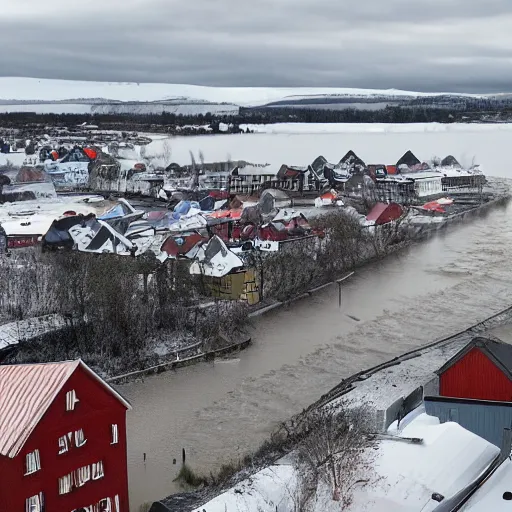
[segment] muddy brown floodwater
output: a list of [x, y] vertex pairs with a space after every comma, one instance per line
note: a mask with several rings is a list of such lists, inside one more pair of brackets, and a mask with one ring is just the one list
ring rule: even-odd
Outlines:
[[252, 327], [253, 344], [236, 359], [202, 364], [165, 373], [118, 387], [134, 406], [128, 417], [129, 465], [131, 509], [137, 512], [142, 503], [157, 500], [178, 490], [174, 481], [184, 447], [188, 463], [200, 473], [208, 473], [224, 463], [256, 449], [281, 422], [303, 409], [345, 377], [423, 344], [465, 328], [509, 306], [512, 302], [512, 204], [473, 219], [471, 223], [452, 227], [445, 233], [413, 246], [397, 255], [360, 270], [344, 284], [342, 308], [338, 308], [338, 291], [331, 287], [286, 309], [273, 312], [256, 320]]

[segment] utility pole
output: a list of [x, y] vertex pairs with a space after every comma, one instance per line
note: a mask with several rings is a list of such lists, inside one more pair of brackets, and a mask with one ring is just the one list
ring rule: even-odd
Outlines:
[[344, 281], [353, 275], [354, 275], [355, 272], [354, 271], [337, 280], [336, 283], [338, 284], [339, 292], [339, 308], [341, 308], [342, 300], [342, 286], [341, 286]]

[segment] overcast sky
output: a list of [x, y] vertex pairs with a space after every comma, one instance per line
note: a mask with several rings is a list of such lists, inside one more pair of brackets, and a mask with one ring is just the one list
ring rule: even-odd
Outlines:
[[89, 0], [85, 3], [66, 0], [5, 0], [0, 9], [0, 75], [108, 81], [160, 82], [231, 86], [318, 86], [388, 88], [428, 91], [491, 92], [512, 91], [512, 0]]

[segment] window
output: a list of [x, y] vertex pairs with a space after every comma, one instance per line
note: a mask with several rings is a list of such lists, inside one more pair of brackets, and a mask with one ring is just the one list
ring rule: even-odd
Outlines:
[[96, 480], [101, 479], [104, 475], [104, 471], [103, 464], [100, 460], [100, 462], [92, 464], [92, 480]]
[[72, 491], [73, 483], [73, 473], [66, 475], [63, 477], [59, 478], [59, 494], [62, 495], [70, 493]]
[[119, 495], [115, 495], [115, 502], [116, 512], [121, 512], [120, 505]]
[[75, 445], [76, 447], [80, 447], [86, 444], [87, 440], [85, 438], [84, 433], [82, 429], [75, 431]]
[[26, 454], [25, 469], [25, 476], [36, 472], [41, 469], [39, 452], [36, 448], [33, 452]]
[[66, 410], [68, 411], [72, 411], [74, 410], [76, 405], [79, 401], [76, 395], [76, 394], [75, 390], [72, 390], [66, 393]]
[[77, 487], [81, 487], [91, 479], [91, 467], [89, 466], [85, 466], [80, 468], [76, 471], [75, 481]]
[[26, 512], [43, 512], [44, 508], [43, 495], [44, 494], [40, 493], [39, 494], [26, 499]]
[[118, 443], [118, 425], [116, 424], [112, 424], [111, 427], [111, 444], [113, 445]]
[[58, 442], [59, 444], [59, 455], [68, 452], [73, 445], [78, 448], [84, 446], [87, 441], [82, 428], [74, 432], [70, 432], [66, 435], [60, 437]]
[[60, 437], [58, 441], [59, 445], [59, 455], [65, 453], [69, 450], [68, 440], [68, 436], [67, 435], [63, 435], [65, 436]]
[[110, 498], [106, 498], [104, 499], [103, 499], [99, 502], [98, 507], [99, 512], [112, 512], [111, 501], [111, 499]]

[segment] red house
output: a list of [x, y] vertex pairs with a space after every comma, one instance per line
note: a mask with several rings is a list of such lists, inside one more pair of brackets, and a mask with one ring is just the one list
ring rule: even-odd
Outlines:
[[512, 345], [483, 338], [475, 338], [443, 366], [438, 371], [440, 383], [440, 395], [447, 397], [496, 401], [512, 401]]
[[0, 366], [0, 511], [8, 512], [129, 512], [127, 469], [126, 412], [131, 405], [81, 361], [77, 360], [59, 363]]

